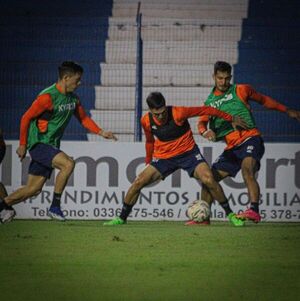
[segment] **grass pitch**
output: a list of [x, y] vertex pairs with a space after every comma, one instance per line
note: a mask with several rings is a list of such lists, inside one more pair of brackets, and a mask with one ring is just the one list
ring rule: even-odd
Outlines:
[[236, 228], [227, 223], [213, 222], [211, 226], [186, 227], [182, 222], [129, 222], [126, 226], [104, 227], [100, 221], [70, 221], [63, 223], [48, 221], [25, 221], [17, 220], [9, 224], [0, 226], [0, 298], [7, 301], [28, 300], [81, 300], [127, 301], [165, 300], [179, 301], [207, 300], [297, 300], [300, 295], [300, 224], [269, 223], [249, 224], [243, 228]]

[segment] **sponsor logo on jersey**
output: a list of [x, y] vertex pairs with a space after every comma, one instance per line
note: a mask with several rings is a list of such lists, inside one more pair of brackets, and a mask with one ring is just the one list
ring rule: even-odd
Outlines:
[[219, 108], [223, 105], [222, 104], [228, 101], [233, 99], [233, 97], [232, 93], [228, 93], [230, 94], [225, 95], [223, 98], [219, 99], [218, 100], [211, 104], [209, 105], [215, 108]]
[[66, 104], [62, 104], [58, 106], [58, 111], [60, 112], [67, 111], [71, 111], [75, 109], [76, 105], [76, 103], [70, 103]]

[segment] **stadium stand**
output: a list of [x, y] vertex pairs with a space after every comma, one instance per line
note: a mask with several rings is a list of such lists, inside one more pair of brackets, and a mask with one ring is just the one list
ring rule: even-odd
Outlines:
[[[5, 129], [7, 139], [18, 139], [19, 119], [39, 91], [56, 80], [56, 67], [63, 60], [74, 60], [83, 65], [85, 71], [82, 87], [77, 91], [86, 108], [90, 111], [93, 118], [105, 128], [114, 130], [121, 141], [133, 141], [135, 88], [136, 32], [135, 18], [138, 0], [88, 0], [74, 4], [69, 0], [47, 2], [47, 7], [43, 2], [35, 0], [24, 1], [14, 0], [7, 2], [1, 0], [0, 21], [0, 56], [1, 67], [0, 74], [0, 89], [1, 127]], [[151, 1], [141, 0], [142, 25], [142, 34], [144, 51], [143, 101], [150, 91], [159, 90], [166, 96], [168, 103], [178, 105], [200, 105], [209, 92], [213, 83], [211, 77], [213, 63], [217, 60], [226, 60], [234, 65], [234, 78], [236, 82], [252, 84], [256, 89], [288, 105], [299, 109], [298, 95], [300, 89], [295, 75], [300, 68], [299, 59], [300, 41], [299, 3], [295, 0], [289, 2], [265, 0], [212, 0], [155, 0]], [[253, 106], [258, 125], [262, 129], [266, 141], [300, 142], [300, 127], [296, 122], [288, 121], [285, 115], [275, 112], [266, 111], [261, 106]], [[64, 139], [73, 140], [98, 140], [94, 135], [87, 134], [74, 119], [65, 134]], [[194, 129], [196, 120], [191, 123]]]
[[[23, 1], [17, 0], [6, 1], [0, 0], [1, 4], [0, 17], [0, 37], [1, 41], [0, 50], [0, 95], [1, 125], [7, 139], [18, 139], [19, 134], [19, 121], [21, 116], [41, 90], [57, 80], [57, 67], [63, 60], [74, 60], [83, 66], [85, 70], [82, 87], [78, 89], [78, 93], [86, 109], [94, 108], [95, 98], [95, 91], [94, 86], [100, 83], [100, 63], [105, 60], [105, 42], [107, 38], [108, 18], [111, 14], [112, 8], [112, 0], [91, 0], [76, 2], [68, 0], [59, 1], [55, 0], [46, 2], [34, 0]], [[86, 132], [74, 118], [65, 132], [64, 139], [71, 140], [87, 140]]]

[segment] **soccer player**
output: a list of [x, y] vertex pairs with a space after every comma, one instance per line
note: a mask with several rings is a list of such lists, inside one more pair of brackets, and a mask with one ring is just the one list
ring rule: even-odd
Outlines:
[[[264, 142], [258, 129], [250, 109], [249, 99], [262, 105], [268, 109], [275, 110], [285, 113], [290, 117], [300, 121], [300, 112], [289, 108], [279, 103], [270, 97], [257, 92], [250, 85], [244, 84], [231, 84], [230, 82], [232, 77], [231, 73], [232, 69], [231, 65], [226, 62], [219, 61], [215, 63], [213, 77], [215, 85], [204, 104], [219, 109], [235, 116], [239, 116], [247, 122], [248, 128], [240, 131], [238, 131], [228, 123], [218, 117], [211, 117], [207, 115], [203, 115], [199, 117], [198, 129], [200, 134], [205, 138], [211, 141], [216, 141], [223, 140], [227, 143], [224, 151], [212, 165], [212, 170], [216, 181], [220, 181], [227, 177], [234, 177], [241, 170], [244, 181], [247, 187], [251, 207], [237, 216], [241, 218], [251, 220], [256, 223], [260, 221], [261, 217], [259, 213], [259, 202], [260, 188], [254, 174], [260, 169], [260, 161], [264, 153]], [[201, 199], [211, 203], [215, 198], [211, 193], [207, 186], [203, 184], [202, 188]], [[209, 130], [207, 127], [209, 122]]]
[[66, 61], [61, 64], [58, 69], [58, 81], [41, 92], [21, 119], [20, 132], [20, 144], [17, 150], [17, 154], [21, 160], [24, 158], [28, 149], [31, 157], [31, 162], [29, 167], [27, 184], [4, 198], [0, 202], [0, 212], [9, 206], [24, 201], [28, 198], [39, 194], [46, 181], [51, 175], [54, 168], [59, 170], [55, 180], [53, 199], [48, 214], [51, 218], [63, 221], [65, 220], [60, 204], [61, 196], [68, 180], [74, 169], [74, 160], [62, 151], [60, 149], [60, 142], [65, 129], [74, 114], [82, 125], [91, 132], [101, 136], [107, 139], [117, 139], [112, 132], [102, 130], [85, 112], [78, 97], [74, 92], [80, 85], [83, 72], [83, 68], [79, 65], [70, 61]]
[[120, 225], [125, 224], [128, 217], [138, 199], [141, 189], [147, 185], [159, 180], [164, 179], [178, 169], [183, 169], [188, 172], [189, 176], [201, 181], [207, 187], [214, 197], [219, 201], [231, 223], [236, 226], [243, 226], [244, 222], [236, 217], [232, 211], [221, 187], [214, 179], [211, 171], [195, 142], [193, 136], [188, 119], [189, 118], [202, 115], [208, 115], [217, 116], [229, 122], [234, 127], [238, 126], [245, 127], [245, 123], [241, 118], [237, 118], [211, 107], [186, 107], [166, 106], [165, 99], [161, 93], [157, 92], [152, 92], [146, 99], [150, 111], [142, 117], [141, 122], [146, 138], [146, 167], [137, 177], [127, 192], [120, 215], [112, 220], [104, 223], [104, 225]]
[[[0, 221], [8, 222], [13, 219], [13, 218], [15, 215], [16, 214], [14, 209], [10, 206], [7, 206], [6, 209], [1, 212], [0, 217]], [[2, 129], [0, 129], [0, 164], [1, 164], [5, 156], [6, 150], [6, 145], [3, 136]], [[1, 181], [0, 184], [0, 198], [4, 199], [7, 195], [7, 192], [5, 187]]]

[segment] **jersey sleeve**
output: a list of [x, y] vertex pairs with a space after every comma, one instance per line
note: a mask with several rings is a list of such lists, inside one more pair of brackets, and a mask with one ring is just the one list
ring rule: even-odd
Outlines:
[[201, 106], [197, 107], [173, 107], [173, 116], [176, 123], [182, 124], [186, 119], [198, 116], [215, 116], [223, 119], [229, 122], [231, 122], [233, 119], [231, 115], [227, 113], [214, 108], [209, 106]]
[[229, 114], [209, 106], [201, 106], [199, 107], [173, 107], [173, 115], [176, 122], [176, 123], [181, 124], [187, 119], [192, 117], [199, 116], [198, 125], [198, 130], [200, 134], [202, 134], [207, 130], [207, 126], [209, 119], [210, 116], [216, 116], [230, 122], [232, 121], [232, 116]]
[[146, 152], [145, 163], [148, 164], [152, 161], [153, 154], [154, 148], [154, 142], [155, 140], [151, 131], [149, 118], [148, 113], [141, 118], [141, 124], [143, 128], [145, 135], [145, 150]]
[[95, 134], [98, 134], [101, 130], [101, 129], [86, 113], [83, 107], [79, 101], [78, 102], [75, 109], [75, 113], [74, 113], [76, 117], [82, 125], [84, 127], [91, 132]]
[[245, 102], [248, 103], [249, 99], [253, 100], [267, 108], [267, 109], [280, 111], [281, 112], [285, 112], [287, 111], [287, 107], [268, 96], [262, 94], [256, 91], [252, 86], [248, 85], [238, 85], [237, 88], [237, 93], [240, 98]]
[[31, 121], [41, 115], [43, 112], [52, 110], [53, 108], [52, 100], [50, 94], [42, 94], [37, 97], [30, 107], [24, 114], [21, 119], [20, 130], [20, 145], [25, 145], [27, 144], [28, 132], [29, 126]]

